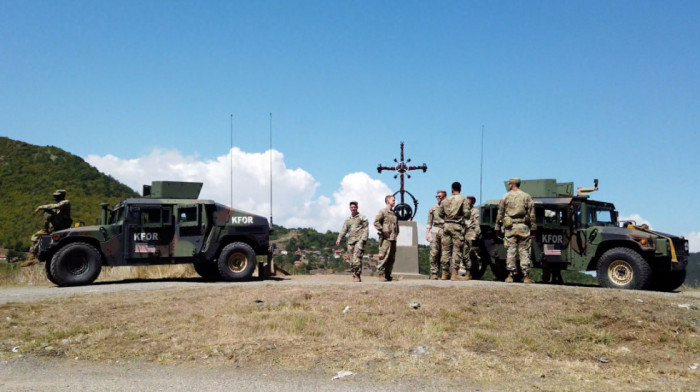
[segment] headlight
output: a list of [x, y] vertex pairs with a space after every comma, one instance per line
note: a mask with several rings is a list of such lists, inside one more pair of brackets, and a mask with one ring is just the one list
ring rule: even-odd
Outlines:
[[687, 240], [684, 244], [684, 248], [686, 253], [689, 253], [689, 243]]

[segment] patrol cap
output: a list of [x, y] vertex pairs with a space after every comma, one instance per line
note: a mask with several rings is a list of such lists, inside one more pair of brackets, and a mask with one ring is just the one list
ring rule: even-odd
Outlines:
[[57, 189], [53, 194], [53, 196], [64, 196], [66, 195], [66, 191], [62, 189]]
[[514, 177], [509, 179], [509, 184], [513, 184], [517, 186], [519, 186], [521, 182], [520, 178], [516, 177]]

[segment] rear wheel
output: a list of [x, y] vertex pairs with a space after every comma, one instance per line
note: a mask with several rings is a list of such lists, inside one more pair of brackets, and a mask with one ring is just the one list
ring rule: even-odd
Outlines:
[[102, 263], [101, 256], [95, 247], [89, 244], [81, 242], [77, 242], [66, 245], [57, 252], [47, 264], [49, 264], [47, 276], [59, 286], [71, 286], [91, 284], [100, 274]]
[[229, 281], [247, 279], [251, 278], [255, 270], [257, 263], [254, 250], [248, 244], [240, 242], [234, 242], [224, 247], [217, 261], [218, 271], [222, 279]]
[[213, 281], [220, 280], [221, 276], [219, 273], [217, 264], [209, 262], [203, 262], [199, 263], [194, 263], [193, 265], [196, 272], [205, 280], [209, 281]]
[[480, 258], [476, 261], [473, 261], [471, 267], [470, 272], [472, 279], [478, 280], [482, 278], [485, 273], [487, 269], [489, 264], [486, 260], [489, 260], [489, 255], [483, 250], [479, 249], [479, 254]]
[[491, 263], [491, 270], [497, 280], [503, 281], [508, 277], [508, 272], [506, 266], [506, 260], [496, 259]]
[[631, 249], [619, 247], [611, 249], [605, 252], [598, 261], [597, 273], [597, 277], [601, 286], [610, 288], [631, 289], [643, 290], [650, 288], [652, 281], [652, 272], [651, 268], [644, 258], [637, 252]]

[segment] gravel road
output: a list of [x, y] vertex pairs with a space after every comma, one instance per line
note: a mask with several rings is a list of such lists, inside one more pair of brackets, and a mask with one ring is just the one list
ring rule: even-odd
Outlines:
[[[12, 302], [32, 302], [46, 299], [103, 293], [112, 293], [124, 291], [143, 291], [169, 289], [220, 286], [234, 286], [238, 287], [271, 285], [275, 287], [294, 286], [358, 285], [351, 282], [351, 277], [343, 275], [309, 275], [305, 276], [294, 276], [260, 281], [238, 282], [229, 283], [225, 282], [205, 282], [198, 278], [184, 279], [168, 279], [110, 282], [99, 282], [89, 286], [67, 287], [43, 286], [0, 287], [0, 304]], [[502, 282], [486, 281], [433, 281], [425, 279], [402, 279], [389, 283], [381, 283], [374, 277], [363, 277], [364, 281], [360, 285], [430, 286], [437, 287], [463, 286], [512, 287], [521, 286], [523, 283], [507, 284]], [[690, 291], [669, 293], [651, 292], [639, 292], [645, 295], [650, 295], [670, 297], [679, 297], [688, 296], [700, 298], [700, 291]], [[569, 286], [589, 290], [604, 290], [599, 287], [583, 286]], [[543, 284], [531, 284], [532, 289], [540, 289], [552, 286]]]

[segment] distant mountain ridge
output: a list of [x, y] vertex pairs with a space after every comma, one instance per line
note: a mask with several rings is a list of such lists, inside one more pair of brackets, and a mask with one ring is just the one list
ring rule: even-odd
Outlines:
[[95, 224], [100, 214], [100, 203], [106, 202], [112, 205], [127, 197], [139, 196], [135, 191], [110, 176], [102, 173], [79, 157], [54, 146], [38, 146], [0, 136], [0, 247], [24, 251], [28, 250], [31, 235], [43, 226], [43, 218], [41, 214], [32, 217], [33, 209], [40, 205], [53, 203], [52, 193], [57, 189], [65, 189], [72, 208], [72, 217], [74, 222], [82, 221], [86, 224]]

